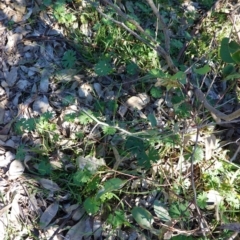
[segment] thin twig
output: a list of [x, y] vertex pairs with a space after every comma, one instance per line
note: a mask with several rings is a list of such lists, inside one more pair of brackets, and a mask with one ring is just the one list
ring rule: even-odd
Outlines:
[[240, 29], [239, 31], [236, 25], [236, 18], [237, 20], [238, 16], [229, 15], [231, 16], [228, 16], [233, 25], [234, 28], [238, 39], [239, 44], [240, 42]]
[[198, 216], [198, 220], [199, 220], [200, 227], [204, 236], [207, 234], [205, 234], [206, 228], [209, 232], [209, 226], [208, 228], [206, 220], [202, 218], [202, 215], [199, 208], [197, 204], [197, 196], [195, 184], [194, 177], [194, 155], [196, 151], [198, 143], [198, 140], [200, 132], [198, 128], [197, 130], [195, 144], [190, 160], [191, 160], [191, 181], [194, 197], [194, 204], [196, 208]]
[[136, 133], [132, 133], [125, 130], [117, 126], [112, 126], [108, 124], [97, 119], [97, 118], [90, 114], [84, 109], [81, 110], [85, 113], [85, 114], [96, 122], [97, 122], [97, 125], [107, 126], [108, 127], [112, 127], [126, 134], [131, 136], [136, 135]]
[[146, 0], [154, 13], [159, 21], [160, 26], [164, 34], [165, 44], [165, 50], [169, 55], [170, 47], [170, 38], [169, 36], [167, 27], [161, 15], [160, 15], [158, 10], [156, 6], [152, 0]]

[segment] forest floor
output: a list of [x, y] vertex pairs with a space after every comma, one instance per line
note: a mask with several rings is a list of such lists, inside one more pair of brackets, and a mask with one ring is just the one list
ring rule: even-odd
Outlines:
[[107, 239], [136, 240], [152, 239], [238, 239], [240, 230], [240, 176], [239, 139], [240, 133], [238, 108], [239, 91], [240, 35], [240, 4], [236, 1], [160, 1], [142, 0], [136, 1], [34, 0], [5, 0], [0, 3], [0, 180], [0, 239], [93, 240]]

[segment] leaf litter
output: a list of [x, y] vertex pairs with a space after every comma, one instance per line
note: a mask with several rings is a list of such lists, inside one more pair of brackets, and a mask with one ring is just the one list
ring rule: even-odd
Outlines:
[[[157, 187], [153, 182], [159, 172], [177, 179], [180, 175], [171, 169], [180, 169], [176, 162], [170, 166], [165, 159], [153, 159], [154, 152], [152, 148], [130, 150], [126, 148], [120, 150], [129, 151], [126, 156], [122, 156], [115, 146], [121, 143], [125, 138], [111, 130], [109, 126], [105, 126], [105, 132], [111, 134], [103, 137], [104, 143], [98, 144], [96, 157], [85, 155], [89, 150], [81, 139], [86, 135], [90, 142], [98, 142], [102, 136], [98, 124], [94, 125], [91, 113], [96, 103], [104, 116], [104, 120], [115, 118], [117, 113], [124, 119], [132, 119], [131, 127], [136, 130], [142, 130], [147, 136], [149, 127], [161, 126], [163, 130], [168, 119], [174, 121], [174, 116], [170, 114], [171, 102], [167, 96], [163, 96], [160, 103], [156, 101], [146, 93], [132, 94], [135, 90], [133, 86], [127, 82], [120, 91], [120, 85], [108, 76], [113, 71], [110, 62], [101, 61], [93, 67], [100, 78], [87, 74], [79, 75], [76, 69], [62, 69], [62, 65], [71, 68], [76, 67], [78, 57], [65, 40], [65, 30], [45, 12], [41, 10], [35, 1], [19, 0], [11, 2], [0, 3], [0, 10], [1, 24], [0, 31], [2, 51], [0, 76], [1, 80], [0, 97], [1, 101], [0, 112], [0, 122], [2, 126], [0, 138], [2, 148], [0, 152], [1, 180], [1, 192], [5, 192], [1, 204], [1, 219], [0, 224], [2, 237], [13, 226], [17, 231], [13, 237], [24, 237], [28, 234], [22, 230], [22, 225], [28, 226], [38, 239], [61, 237], [61, 235], [68, 239], [90, 239], [93, 235], [95, 240], [112, 234], [123, 239], [142, 239], [143, 235], [136, 231], [114, 230], [108, 225], [103, 229], [104, 223], [95, 216], [88, 216], [81, 204], [73, 204], [62, 184], [70, 179], [47, 179], [45, 173], [56, 168], [64, 168], [67, 173], [77, 169], [88, 170], [94, 173], [108, 164], [97, 154], [101, 151], [102, 157], [106, 157], [106, 143], [111, 142], [115, 159], [114, 170], [121, 168], [133, 170], [143, 175], [143, 180], [137, 179], [125, 184], [137, 192], [146, 189], [147, 193], [134, 197], [126, 196], [125, 202], [132, 208], [133, 217], [142, 228], [160, 234], [152, 225], [154, 221], [150, 212], [153, 207], [157, 216], [164, 221], [171, 220], [169, 213], [162, 202], [158, 201], [159, 196], [153, 189]], [[107, 181], [104, 177], [98, 198], [110, 196], [113, 191], [121, 188], [123, 181], [117, 177]], [[142, 163], [147, 159], [155, 162], [152, 176], [148, 176], [146, 171], [142, 171], [132, 159], [140, 154]], [[206, 159], [211, 159], [216, 146], [216, 139], [211, 135], [205, 137]], [[93, 33], [88, 23], [83, 23], [80, 29], [85, 36], [91, 38]], [[19, 120], [28, 123], [18, 130], [23, 134], [19, 137], [13, 129], [13, 123]], [[30, 145], [25, 146], [25, 156], [21, 162], [16, 156], [20, 146], [26, 142]], [[35, 20], [35, 24], [31, 25], [27, 21], [33, 14], [40, 17]], [[189, 165], [185, 162], [185, 168], [181, 168], [187, 179], [189, 171]], [[52, 152], [52, 147], [48, 145], [52, 140], [56, 142], [54, 146], [62, 150]], [[238, 225], [223, 225], [223, 228], [238, 230]], [[174, 153], [166, 147], [166, 157], [174, 157]], [[34, 130], [37, 123], [40, 130], [45, 129], [43, 134]], [[52, 113], [52, 116], [41, 119], [42, 114]], [[83, 108], [90, 112], [89, 116], [80, 112]], [[139, 119], [149, 120], [151, 124], [144, 122], [139, 125]], [[165, 203], [171, 193], [164, 193]], [[76, 151], [78, 157], [74, 156], [75, 164], [70, 161]], [[13, 27], [8, 26], [8, 21], [13, 21]], [[45, 158], [37, 160], [42, 152]], [[128, 8], [134, 7], [127, 1]], [[102, 108], [101, 101], [108, 107]], [[33, 175], [34, 182], [27, 175]], [[34, 189], [33, 193], [29, 194], [28, 190]], [[9, 214], [11, 222], [6, 222]], [[157, 104], [158, 114], [154, 113]], [[159, 149], [162, 142], [154, 148]], [[36, 216], [39, 222], [33, 222]], [[76, 144], [76, 138], [81, 140]], [[132, 223], [132, 219], [127, 220]], [[25, 178], [26, 169], [28, 170]]]

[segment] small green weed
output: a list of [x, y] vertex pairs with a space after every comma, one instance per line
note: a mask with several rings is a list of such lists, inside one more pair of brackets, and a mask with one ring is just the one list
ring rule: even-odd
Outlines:
[[[132, 83], [136, 92], [144, 92], [150, 95], [151, 102], [140, 120], [136, 112], [129, 111], [124, 119], [118, 120], [119, 105], [125, 102], [125, 92], [120, 88], [114, 99], [106, 101], [102, 97], [96, 98], [88, 111], [82, 109], [78, 112], [64, 115], [63, 121], [70, 125], [75, 125], [77, 130], [59, 128], [52, 114], [47, 112], [36, 118], [20, 119], [14, 123], [14, 132], [19, 135], [32, 133], [42, 142], [27, 149], [25, 145], [20, 145], [16, 151], [16, 159], [23, 161], [28, 153], [34, 154], [33, 160], [30, 161], [38, 176], [46, 176], [56, 181], [65, 190], [70, 192], [74, 200], [81, 204], [89, 215], [106, 214], [103, 218], [114, 230], [123, 227], [133, 227], [126, 218], [129, 213], [140, 227], [161, 238], [162, 228], [157, 230], [155, 223], [177, 222], [174, 227], [191, 228], [190, 219], [197, 215], [191, 207], [195, 199], [201, 211], [207, 211], [207, 190], [217, 190], [225, 203], [219, 207], [223, 219], [237, 219], [236, 214], [239, 210], [240, 201], [239, 194], [239, 171], [228, 164], [214, 165], [227, 159], [225, 154], [219, 155], [212, 154], [212, 159], [206, 161], [205, 139], [207, 135], [193, 116], [192, 98], [187, 99], [186, 92], [194, 85], [189, 78], [186, 69], [191, 69], [193, 77], [201, 84], [207, 74], [209, 79], [214, 69], [207, 62], [221, 60], [222, 75], [225, 81], [239, 79], [240, 46], [236, 41], [225, 36], [231, 28], [224, 24], [227, 17], [218, 13], [212, 13], [212, 17], [220, 20], [213, 26], [212, 21], [204, 21], [199, 36], [191, 36], [189, 32], [198, 17], [198, 12], [183, 11], [181, 4], [175, 6], [171, 1], [154, 1], [162, 5], [159, 12], [170, 36], [168, 47], [157, 17], [148, 18], [153, 11], [146, 1], [121, 1], [126, 10], [120, 16], [110, 5], [100, 9], [105, 13], [104, 17], [92, 7], [87, 7], [82, 11], [74, 11], [71, 7], [75, 5], [68, 1], [43, 0], [44, 9], [51, 9], [54, 17], [61, 25], [66, 27], [71, 39], [76, 43], [76, 51], [66, 50], [61, 59], [62, 67], [66, 69], [77, 69], [77, 49], [90, 63], [91, 69], [85, 69], [87, 73], [94, 73], [94, 82], [108, 77], [113, 80], [109, 89], [114, 89], [120, 85], [113, 85], [124, 77]], [[150, 211], [144, 204], [130, 207], [123, 195], [128, 192], [130, 197], [143, 195], [148, 198], [153, 189], [161, 195], [151, 203]], [[96, 167], [99, 159], [104, 158], [105, 163], [93, 170], [80, 166], [76, 160], [79, 156], [84, 159], [86, 155], [92, 157]], [[48, 157], [57, 151], [68, 156], [71, 167], [70, 171], [63, 169], [61, 160], [65, 164], [66, 156], [57, 158], [60, 163], [57, 169]], [[169, 70], [169, 61], [172, 60], [176, 67], [181, 63], [176, 59], [187, 41], [191, 41], [178, 71]], [[75, 29], [71, 27], [77, 20], [79, 24], [88, 24], [93, 33], [91, 37], [87, 37], [81, 32], [81, 28]], [[62, 104], [65, 108], [77, 102], [74, 95], [67, 94], [62, 100]], [[219, 52], [208, 44], [215, 35], [220, 44]], [[208, 211], [210, 229], [216, 229], [215, 218], [212, 213]], [[185, 141], [190, 134], [195, 135], [197, 130], [202, 141], [194, 144], [191, 137]], [[161, 98], [163, 105], [156, 110], [151, 104]], [[155, 50], [160, 47], [170, 50], [166, 52], [168, 58]], [[192, 195], [192, 182], [196, 182], [197, 200]], [[191, 63], [203, 55], [209, 60], [203, 62], [198, 59], [199, 65]], [[214, 2], [202, 0], [201, 4], [208, 8]], [[190, 239], [192, 238], [179, 235], [171, 239]], [[193, 130], [186, 136], [188, 124]], [[134, 181], [141, 183], [134, 190]], [[122, 24], [114, 25], [112, 19], [116, 20]], [[13, 23], [9, 22], [8, 28], [12, 29]], [[193, 167], [194, 176], [188, 177], [192, 174], [191, 167]], [[170, 116], [169, 108], [174, 114]], [[137, 24], [143, 27], [138, 29]], [[117, 162], [121, 163], [115, 168]], [[149, 186], [144, 185], [144, 180]], [[126, 26], [123, 30], [120, 26]], [[140, 192], [146, 188], [146, 192]], [[122, 17], [125, 13], [127, 18]], [[135, 35], [129, 34], [134, 31]]]
[[64, 54], [62, 59], [63, 65], [66, 68], [73, 68], [75, 66], [76, 60], [76, 52], [75, 52], [72, 50], [67, 50]]

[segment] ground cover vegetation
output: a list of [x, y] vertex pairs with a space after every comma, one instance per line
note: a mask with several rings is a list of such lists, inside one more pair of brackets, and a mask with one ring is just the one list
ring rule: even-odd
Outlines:
[[1, 81], [0, 93], [1, 101], [0, 112], [1, 170], [0, 239], [123, 239], [237, 239], [240, 228], [240, 201], [239, 118], [238, 101], [239, 95], [240, 33], [239, 17], [240, 7], [237, 1], [219, 0], [184, 1], [150, 0], [128, 1], [59, 0], [9, 1], [0, 4], [1, 34]]

